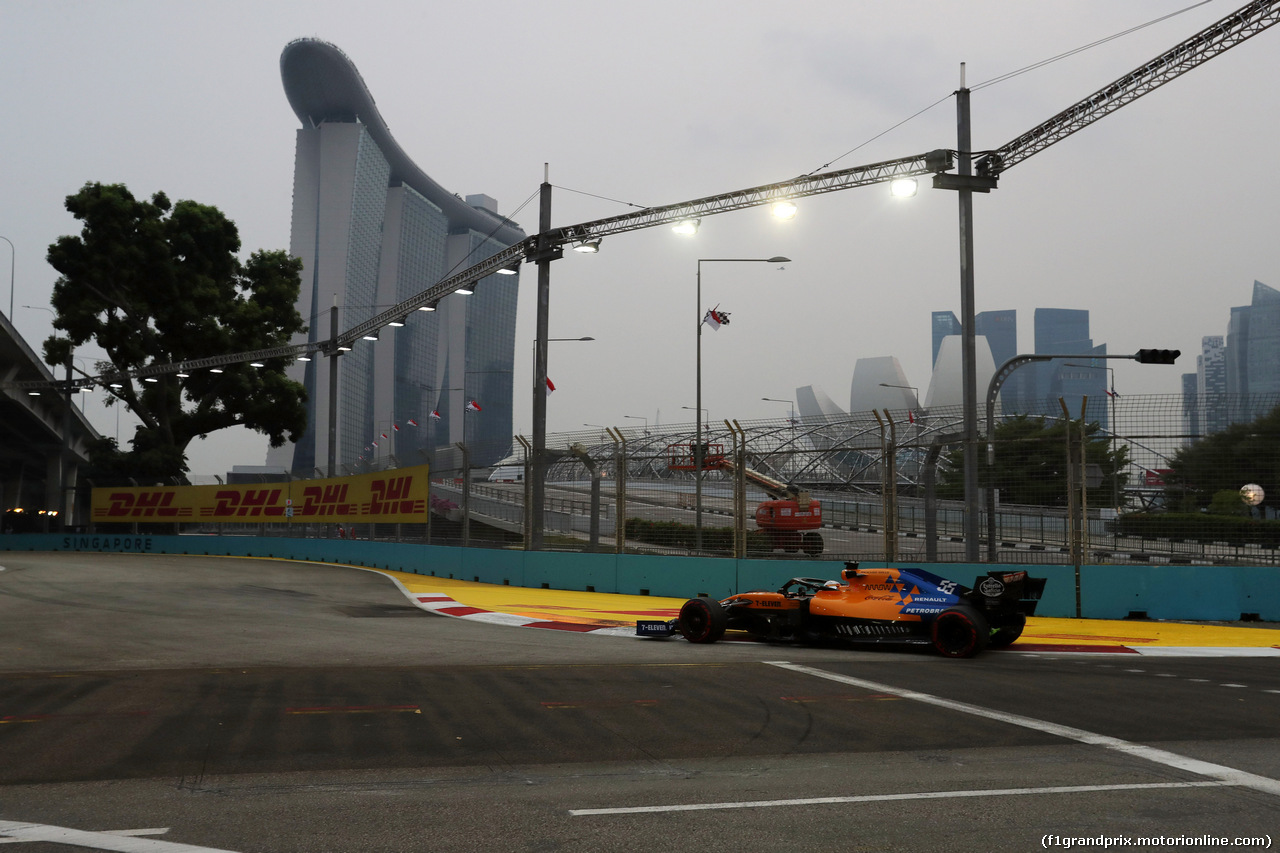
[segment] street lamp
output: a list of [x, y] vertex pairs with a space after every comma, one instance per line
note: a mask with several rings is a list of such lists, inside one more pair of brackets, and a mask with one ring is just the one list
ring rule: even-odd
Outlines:
[[[537, 349], [538, 341], [535, 339], [532, 343], [534, 370], [533, 380], [535, 397], [537, 393], [537, 384], [538, 380], [537, 375]], [[591, 336], [584, 336], [576, 338], [549, 338], [545, 340], [549, 342], [587, 342], [596, 340]]]
[[797, 420], [796, 415], [796, 409], [794, 401], [790, 399], [786, 399], [762, 397], [761, 400], [775, 402], [784, 403], [789, 406], [789, 420], [792, 427], [794, 428]]
[[701, 331], [703, 324], [704, 313], [701, 300], [701, 267], [702, 263], [740, 262], [788, 263], [792, 260], [782, 256], [775, 256], [768, 258], [720, 258], [698, 259], [696, 281], [696, 408], [697, 412], [696, 433], [696, 441], [694, 449], [695, 477], [695, 553], [702, 553], [702, 480], [704, 457], [702, 442], [702, 378], [701, 355]]
[[644, 421], [644, 434], [647, 435], [649, 434], [648, 425], [648, 421], [647, 417], [639, 416], [635, 416], [625, 415], [622, 417], [629, 419], [640, 419]]
[[918, 388], [915, 386], [900, 384], [896, 384], [882, 382], [878, 383], [880, 387], [904, 389], [913, 391], [913, 398], [914, 398], [917, 409], [920, 405], [919, 401]]

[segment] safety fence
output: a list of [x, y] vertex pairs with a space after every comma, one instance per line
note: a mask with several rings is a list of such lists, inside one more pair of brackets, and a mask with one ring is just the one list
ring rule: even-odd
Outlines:
[[[599, 428], [547, 436], [541, 549], [752, 558], [967, 562], [966, 509], [978, 512], [978, 559], [1004, 563], [1270, 565], [1280, 563], [1280, 523], [1266, 495], [1280, 495], [1280, 396], [1192, 398], [1147, 395], [1049, 402], [1006, 412], [1000, 403], [979, 417], [979, 440], [969, 448], [979, 472], [976, 500], [965, 501], [963, 415], [959, 407], [897, 410], [764, 420]], [[285, 525], [268, 521], [218, 527], [221, 532], [370, 539], [517, 549], [533, 548], [531, 500], [535, 464], [528, 439], [521, 436], [508, 448], [474, 447], [432, 458], [427, 512], [419, 522]], [[483, 467], [470, 465], [470, 459], [497, 460]], [[376, 460], [371, 468], [395, 468]]]

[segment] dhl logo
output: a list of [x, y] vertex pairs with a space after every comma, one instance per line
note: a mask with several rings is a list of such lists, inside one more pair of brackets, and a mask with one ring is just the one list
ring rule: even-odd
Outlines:
[[215, 505], [211, 508], [201, 508], [201, 515], [216, 517], [239, 517], [282, 516], [286, 513], [284, 506], [280, 504], [281, 489], [272, 489], [218, 490], [215, 495]]
[[370, 485], [373, 496], [368, 508], [368, 515], [381, 515], [421, 513], [425, 511], [425, 501], [421, 499], [409, 499], [412, 475], [384, 480], [376, 480]]
[[297, 517], [304, 517], [358, 514], [372, 516], [384, 516], [425, 512], [425, 499], [409, 499], [413, 476], [405, 476], [383, 479], [376, 479], [370, 484], [371, 500], [366, 503], [355, 503], [348, 499], [348, 484], [304, 487], [303, 492], [303, 503], [296, 513]]
[[302, 517], [351, 514], [358, 511], [358, 505], [347, 502], [348, 484], [317, 486], [308, 486], [303, 488], [303, 503], [296, 514]]
[[[208, 521], [341, 519], [354, 520], [410, 520], [427, 512], [426, 494], [414, 492], [415, 475], [401, 474], [397, 476], [365, 477], [351, 482], [329, 481], [255, 488], [230, 486], [220, 487], [195, 486], [146, 489], [95, 490], [93, 517], [99, 521], [130, 521], [143, 519], [176, 521], [198, 517]], [[428, 481], [423, 476], [416, 479], [420, 485]], [[289, 499], [300, 491], [301, 499]]]
[[109, 506], [95, 510], [95, 517], [107, 519], [116, 518], [135, 518], [144, 517], [177, 518], [190, 517], [192, 513], [191, 508], [182, 506], [176, 507], [172, 506], [175, 496], [174, 491], [161, 491], [147, 492], [138, 493], [122, 492], [114, 492], [109, 495]]

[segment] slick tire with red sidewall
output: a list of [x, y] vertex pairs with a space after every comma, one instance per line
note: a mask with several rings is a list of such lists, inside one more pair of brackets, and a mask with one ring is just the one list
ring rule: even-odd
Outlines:
[[713, 599], [696, 598], [687, 601], [680, 611], [678, 618], [678, 628], [686, 640], [693, 643], [713, 643], [722, 638], [727, 627], [728, 618], [726, 612], [719, 602]]
[[970, 658], [987, 648], [991, 631], [987, 619], [979, 612], [969, 607], [955, 607], [942, 612], [934, 620], [930, 628], [930, 637], [933, 648], [941, 655], [954, 658]]

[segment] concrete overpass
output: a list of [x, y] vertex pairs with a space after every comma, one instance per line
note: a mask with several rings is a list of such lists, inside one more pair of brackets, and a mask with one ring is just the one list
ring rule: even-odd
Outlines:
[[[11, 511], [21, 509], [24, 517], [29, 513], [38, 518], [34, 530], [50, 530], [87, 523], [76, 511], [74, 496], [79, 467], [86, 462], [88, 444], [101, 436], [80, 411], [64, 390], [57, 390], [55, 376], [26, 341], [20, 336], [8, 318], [0, 316], [0, 501], [5, 512], [5, 527], [15, 525], [15, 516]], [[35, 392], [15, 387], [16, 382], [44, 381], [50, 383], [50, 388]], [[39, 513], [51, 511], [58, 515], [39, 520]]]

